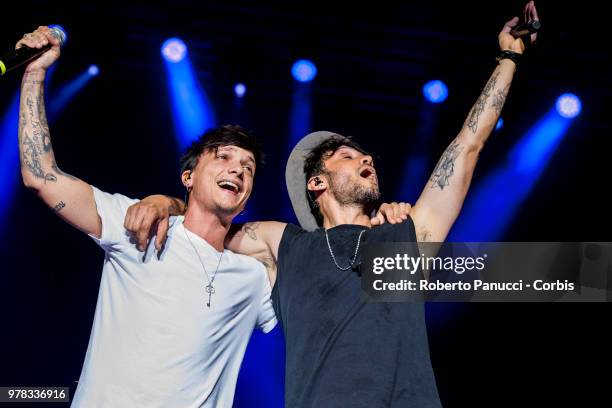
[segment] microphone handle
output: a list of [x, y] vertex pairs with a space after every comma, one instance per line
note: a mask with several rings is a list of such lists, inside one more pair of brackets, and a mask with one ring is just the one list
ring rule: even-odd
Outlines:
[[511, 34], [513, 37], [518, 38], [532, 34], [537, 33], [541, 29], [541, 25], [540, 21], [532, 20], [528, 22], [520, 25], [512, 29]]
[[23, 46], [11, 52], [0, 58], [0, 75], [3, 75], [12, 70], [17, 68], [22, 65], [25, 64], [39, 56], [51, 48], [51, 44], [48, 44], [40, 49], [36, 48], [32, 48], [25, 46]]

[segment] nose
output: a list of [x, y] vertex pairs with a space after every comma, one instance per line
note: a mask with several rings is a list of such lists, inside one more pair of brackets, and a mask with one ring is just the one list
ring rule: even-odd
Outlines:
[[372, 166], [373, 166], [373, 160], [372, 156], [368, 155], [366, 155], [361, 159], [361, 163], [364, 164], [366, 164]]
[[233, 165], [228, 171], [230, 174], [235, 175], [242, 180], [243, 178], [244, 173], [244, 169], [241, 163], [236, 163], [238, 164]]

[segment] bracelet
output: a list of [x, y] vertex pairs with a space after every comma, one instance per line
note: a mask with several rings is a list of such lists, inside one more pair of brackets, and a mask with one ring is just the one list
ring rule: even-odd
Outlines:
[[511, 60], [518, 66], [522, 58], [522, 54], [509, 50], [504, 50], [500, 52], [501, 53], [497, 56], [496, 60], [498, 63], [502, 60], [505, 59], [509, 59]]

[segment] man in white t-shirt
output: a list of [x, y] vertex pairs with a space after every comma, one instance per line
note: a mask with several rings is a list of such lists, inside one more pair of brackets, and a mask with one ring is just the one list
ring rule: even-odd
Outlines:
[[44, 108], [44, 84], [46, 71], [60, 55], [59, 42], [47, 27], [39, 27], [35, 32], [27, 34], [17, 44], [39, 49], [51, 43], [51, 48], [27, 66], [22, 82], [19, 129], [19, 144], [23, 182], [63, 219], [90, 236], [106, 251], [93, 327], [82, 372], [72, 406], [92, 408], [101, 407], [230, 407], [232, 403], [238, 372], [252, 330], [257, 326], [267, 333], [277, 324], [270, 300], [271, 286], [264, 266], [255, 259], [224, 250], [224, 240], [233, 218], [242, 211], [251, 192], [260, 153], [257, 143], [245, 130], [237, 126], [225, 126], [208, 132], [190, 148], [182, 160], [182, 181], [190, 195], [185, 216], [171, 218], [158, 227], [169, 235], [165, 242], [156, 241], [140, 253], [123, 226], [127, 208], [137, 201], [118, 194], [108, 194], [61, 171], [55, 161]]

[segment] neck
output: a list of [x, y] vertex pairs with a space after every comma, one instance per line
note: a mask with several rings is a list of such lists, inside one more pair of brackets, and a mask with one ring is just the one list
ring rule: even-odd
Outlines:
[[223, 252], [225, 238], [231, 225], [232, 218], [228, 217], [224, 218], [208, 210], [203, 209], [196, 204], [190, 203], [185, 213], [184, 226], [191, 232], [199, 236], [205, 240], [219, 252]]
[[370, 216], [366, 212], [362, 205], [342, 205], [335, 201], [326, 203], [321, 205], [321, 210], [324, 219], [323, 226], [326, 230], [339, 225], [348, 224], [362, 225], [367, 227], [371, 227]]

